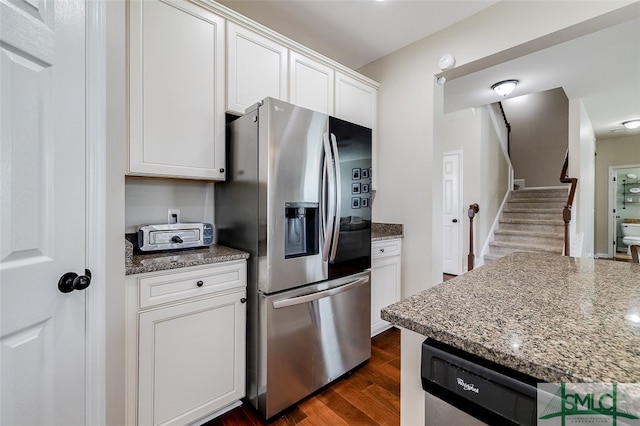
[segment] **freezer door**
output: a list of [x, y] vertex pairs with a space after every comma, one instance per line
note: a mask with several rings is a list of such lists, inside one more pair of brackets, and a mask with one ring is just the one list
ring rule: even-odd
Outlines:
[[369, 359], [371, 354], [370, 325], [370, 276], [368, 272], [271, 296], [261, 298], [261, 310], [265, 320], [261, 326], [261, 339], [258, 409], [265, 417], [269, 418]]
[[328, 116], [267, 97], [258, 111], [259, 129], [259, 165], [260, 197], [259, 202], [260, 222], [267, 225], [260, 227], [259, 264], [259, 289], [267, 294], [311, 283], [328, 279], [327, 262], [323, 260], [321, 247], [324, 243], [323, 224], [325, 219], [322, 195], [323, 165], [325, 154], [323, 136], [328, 130]]
[[372, 168], [371, 154], [372, 150], [372, 130], [331, 116], [329, 122], [329, 131], [336, 168], [336, 179], [337, 193], [336, 197], [337, 213], [331, 238], [331, 253], [329, 257], [329, 279], [345, 276], [370, 268], [371, 264], [371, 234], [372, 200], [373, 195], [371, 186]]

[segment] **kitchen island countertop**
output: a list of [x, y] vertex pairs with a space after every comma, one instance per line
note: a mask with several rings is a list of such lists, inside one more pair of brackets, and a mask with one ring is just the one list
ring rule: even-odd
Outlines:
[[529, 253], [514, 253], [382, 309], [382, 318], [396, 325], [548, 382], [605, 382], [640, 383], [640, 264]]

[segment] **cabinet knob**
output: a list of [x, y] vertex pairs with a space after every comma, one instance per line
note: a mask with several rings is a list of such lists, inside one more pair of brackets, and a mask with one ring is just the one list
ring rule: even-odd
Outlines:
[[219, 171], [220, 173], [224, 173], [225, 171], [225, 169], [224, 168], [220, 168]]
[[196, 285], [199, 287], [202, 287], [204, 283], [202, 280], [198, 280], [200, 281], [197, 281]]
[[380, 252], [383, 253], [384, 253], [384, 248], [379, 249]]
[[246, 298], [242, 298], [241, 297], [240, 302], [244, 304], [244, 302], [245, 304], [247, 300]]

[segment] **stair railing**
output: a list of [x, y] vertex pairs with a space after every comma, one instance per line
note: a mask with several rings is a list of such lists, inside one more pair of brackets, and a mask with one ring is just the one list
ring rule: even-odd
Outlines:
[[468, 271], [473, 270], [475, 261], [474, 249], [473, 234], [474, 234], [473, 227], [473, 221], [475, 216], [479, 211], [479, 205], [476, 203], [470, 205], [468, 211], [468, 215], [470, 222], [469, 247], [470, 251], [468, 255]]
[[567, 175], [569, 160], [569, 154], [567, 150], [560, 177], [560, 182], [565, 183], [570, 183], [571, 185], [566, 204], [565, 204], [563, 212], [564, 230], [564, 252], [565, 256], [570, 256], [570, 224], [572, 216], [571, 210], [576, 190], [578, 179], [576, 178], [571, 178]]

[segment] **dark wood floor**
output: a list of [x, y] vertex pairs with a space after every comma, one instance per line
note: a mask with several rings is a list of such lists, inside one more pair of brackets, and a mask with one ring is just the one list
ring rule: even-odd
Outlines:
[[372, 338], [372, 356], [368, 362], [340, 380], [310, 396], [267, 423], [262, 419], [248, 403], [227, 413], [220, 417], [209, 422], [204, 426], [287, 425], [380, 425], [391, 426], [400, 424], [400, 330], [393, 328]]

